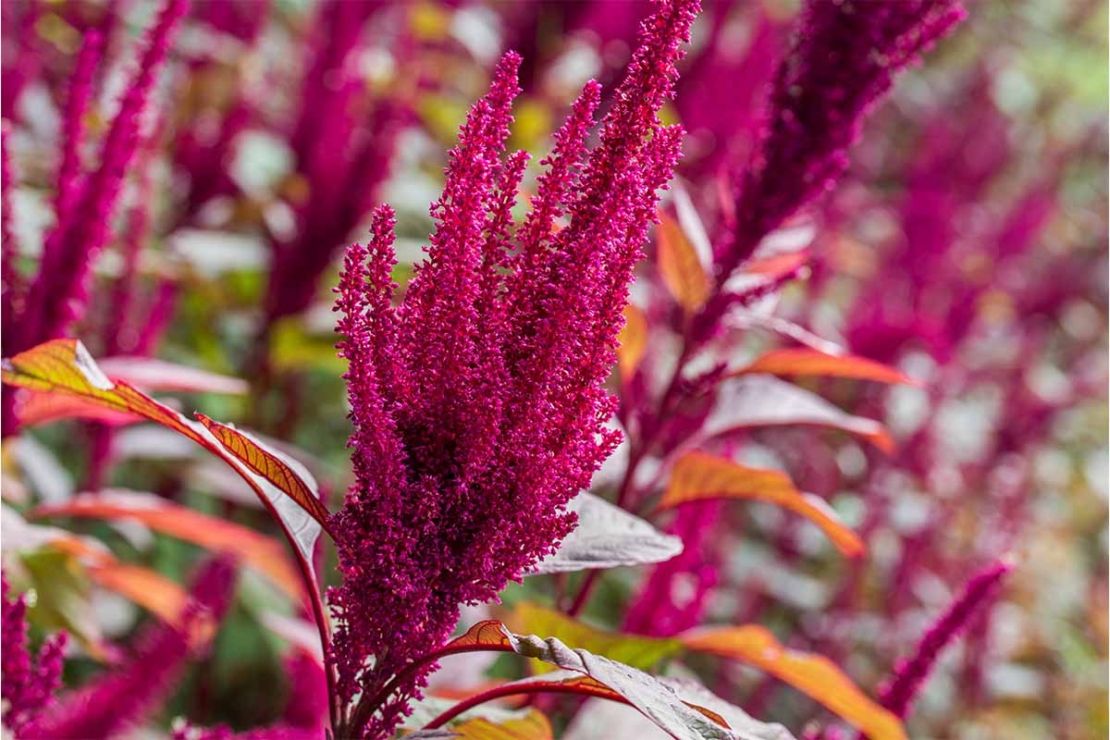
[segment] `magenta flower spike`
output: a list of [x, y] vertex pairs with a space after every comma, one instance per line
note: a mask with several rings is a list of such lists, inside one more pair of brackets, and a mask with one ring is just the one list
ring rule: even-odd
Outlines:
[[780, 64], [772, 89], [763, 135], [753, 159], [735, 188], [736, 222], [731, 234], [716, 245], [717, 278], [722, 284], [735, 268], [752, 254], [761, 240], [791, 215], [829, 189], [843, 173], [848, 164], [847, 151], [858, 139], [865, 116], [890, 91], [895, 75], [917, 59], [965, 16], [958, 0], [908, 0], [893, 2], [858, 0], [811, 0], [807, 4], [790, 50]]
[[172, 691], [186, 661], [195, 651], [202, 633], [219, 624], [231, 601], [235, 579], [235, 565], [228, 557], [218, 557], [202, 564], [193, 580], [190, 601], [178, 625], [155, 624], [142, 634], [132, 659], [109, 674], [61, 699], [52, 710], [40, 714], [23, 728], [20, 737], [29, 740], [64, 740], [70, 738], [104, 739], [113, 737], [142, 721]]
[[[350, 439], [356, 480], [334, 522], [344, 584], [330, 593], [338, 623], [332, 652], [344, 701], [362, 692], [363, 708], [356, 711], [352, 736], [385, 737], [401, 720], [434, 664], [409, 672], [381, 698], [377, 695], [400, 671], [444, 642], [457, 622], [460, 604], [485, 602], [555, 547], [575, 523], [564, 507], [585, 486], [618, 439], [604, 427], [615, 405], [603, 386], [612, 364], [633, 268], [655, 214], [657, 193], [673, 174], [682, 130], [661, 125], [656, 114], [672, 90], [677, 61], [698, 5], [695, 0], [665, 2], [643, 26], [639, 48], [602, 128], [600, 144], [586, 157], [585, 139], [600, 97], [597, 84], [587, 84], [558, 135], [528, 217], [517, 227], [511, 214], [527, 160], [523, 152], [505, 156], [520, 57], [509, 52], [499, 64], [489, 93], [472, 108], [449, 161], [443, 196], [431, 209], [438, 227], [400, 305], [392, 306], [393, 214], [386, 206], [376, 212], [369, 244], [349, 247], [337, 293], [339, 351], [349, 364], [347, 379], [354, 432]], [[560, 231], [552, 228], [560, 217], [568, 222]]]
[[[59, 203], [66, 206], [55, 227], [46, 239], [40, 271], [30, 291], [26, 325], [20, 337], [23, 346], [63, 335], [69, 326], [83, 315], [86, 299], [86, 285], [93, 261], [108, 239], [127, 171], [140, 147], [141, 119], [158, 74], [166, 58], [176, 27], [187, 6], [187, 0], [169, 0], [148, 34], [137, 70], [126, 91], [100, 151], [100, 165], [72, 196], [66, 195], [74, 190], [73, 182], [59, 181]], [[80, 66], [70, 99], [88, 95], [82, 84], [83, 70]], [[66, 166], [76, 175], [75, 154], [65, 161], [61, 175], [67, 175]]]
[[93, 92], [94, 77], [103, 48], [103, 42], [99, 33], [93, 31], [85, 39], [77, 60], [69, 86], [62, 126], [61, 140], [62, 148], [62, 159], [58, 169], [55, 199], [55, 211], [58, 228], [64, 228], [71, 207], [78, 192], [79, 179], [82, 175], [81, 152], [85, 138], [85, 122]]
[[53, 695], [61, 680], [63, 655], [67, 639], [66, 632], [57, 633], [46, 641], [33, 660], [27, 646], [26, 599], [22, 594], [12, 601], [9, 597], [9, 585], [5, 575], [0, 574], [2, 586], [2, 622], [0, 626], [0, 694], [5, 702], [3, 725], [17, 733], [30, 721], [53, 704]]
[[899, 663], [892, 678], [883, 688], [880, 695], [880, 703], [901, 718], [907, 717], [913, 703], [944, 649], [961, 635], [969, 626], [973, 618], [987, 606], [1000, 587], [1001, 581], [1015, 566], [1010, 560], [1004, 559], [994, 562], [974, 576], [966, 585], [961, 594], [946, 611], [926, 632], [919, 643], [913, 656]]

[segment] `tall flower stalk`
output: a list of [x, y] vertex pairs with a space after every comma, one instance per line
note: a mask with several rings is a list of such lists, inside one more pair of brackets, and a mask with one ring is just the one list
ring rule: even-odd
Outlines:
[[697, 7], [697, 0], [670, 0], [643, 25], [640, 47], [601, 127], [600, 144], [587, 154], [585, 139], [601, 94], [597, 83], [588, 83], [560, 131], [528, 216], [517, 226], [512, 213], [528, 158], [523, 152], [505, 153], [520, 57], [509, 52], [499, 64], [489, 94], [473, 107], [450, 158], [443, 196], [431, 209], [438, 227], [401, 304], [392, 306], [393, 214], [387, 207], [377, 210], [370, 244], [348, 249], [337, 302], [354, 432], [350, 440], [356, 480], [334, 522], [344, 583], [330, 595], [339, 624], [332, 649], [342, 701], [363, 697], [345, 733], [381, 738], [400, 722], [435, 664], [405, 670], [444, 642], [458, 620], [460, 604], [485, 602], [555, 547], [575, 524], [565, 505], [582, 489], [618, 440], [606, 426], [615, 402], [603, 387], [612, 365], [633, 268], [655, 214], [657, 193], [668, 181], [678, 158], [681, 129], [661, 125], [657, 113], [671, 93], [678, 61]]

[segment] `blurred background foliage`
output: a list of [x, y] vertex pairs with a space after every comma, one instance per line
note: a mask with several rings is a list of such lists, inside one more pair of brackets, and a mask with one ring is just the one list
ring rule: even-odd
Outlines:
[[[1006, 549], [1020, 562], [991, 618], [944, 658], [910, 727], [913, 738], [1099, 738], [1107, 735], [1107, 212], [1107, 6], [1095, 0], [970, 3], [970, 21], [898, 85], [895, 94], [868, 123], [848, 177], [811, 217], [813, 265], [784, 292], [778, 313], [924, 381], [924, 387], [873, 388], [835, 379], [809, 383], [840, 406], [886, 421], [901, 445], [889, 460], [855, 441], [800, 428], [754, 432], [742, 442], [757, 453], [770, 449], [798, 481], [826, 498], [869, 544], [865, 561], [849, 564], [811, 532], [764, 505], [722, 510], [716, 522], [723, 576], [707, 608], [707, 622], [759, 621], [796, 646], [828, 654], [862, 686], [874, 687], [981, 560]], [[337, 265], [324, 270], [309, 308], [269, 320], [263, 316], [273, 239], [283, 237], [310, 188], [286, 134], [297, 116], [315, 8], [310, 0], [241, 3], [261, 24], [250, 43], [204, 25], [205, 0], [197, 1], [162, 88], [148, 188], [133, 187], [131, 199], [149, 199], [153, 219], [138, 265], [143, 285], [173, 284], [174, 311], [155, 353], [161, 359], [247, 379], [248, 395], [181, 395], [180, 407], [248, 425], [290, 445], [336, 499], [349, 481], [343, 365], [335, 356], [330, 303]], [[401, 283], [433, 226], [427, 207], [440, 193], [445, 156], [470, 103], [484, 92], [493, 61], [513, 41], [528, 57], [513, 144], [541, 159], [573, 94], [587, 76], [609, 82], [627, 60], [634, 22], [649, 5], [618, 2], [633, 25], [601, 34], [579, 20], [575, 2], [409, 2], [381, 11], [365, 29], [356, 68], [368, 96], [402, 101], [406, 111], [390, 174], [377, 195], [398, 212]], [[210, 657], [195, 667], [164, 715], [245, 728], [270, 722], [285, 704], [284, 639], [259, 625], [264, 614], [293, 612], [267, 581], [248, 570]], [[49, 0], [34, 29], [54, 68], [24, 94], [11, 145], [21, 182], [14, 205], [28, 264], [50, 218], [46, 170], [57, 135], [58, 115], [49, 87], [60, 83], [86, 29], [117, 12], [123, 39], [145, 27], [157, 5], [135, 0], [75, 3]], [[157, 429], [137, 425], [111, 434], [111, 465], [98, 484], [152, 493], [272, 533], [264, 512], [218, 465]], [[149, 615], [90, 582], [75, 559], [49, 550], [20, 556], [21, 585], [33, 587], [36, 629], [65, 627], [82, 636], [82, 658], [69, 663], [67, 679], [80, 682]], [[4, 500], [15, 509], [63, 500], [88, 486], [95, 427], [68, 422], [35, 429], [4, 445]], [[221, 162], [234, 185], [184, 218], [191, 174], [174, 148], [183, 131], [216, 137], [241, 99], [254, 112]], [[69, 520], [66, 529], [97, 536], [122, 560], [139, 562], [180, 582], [198, 557], [198, 547], [128, 525]], [[720, 676], [744, 708], [797, 729], [819, 713], [812, 702], [749, 671]], [[751, 126], [725, 142], [692, 126], [682, 176], [704, 213], [712, 213], [718, 169], [700, 170], [703, 156], [750, 149]], [[1022, 198], [1038, 187], [1050, 194], [1053, 212], [1019, 260], [995, 252], [1001, 223], [1032, 207]], [[728, 38], [747, 49], [760, 22], [776, 28], [780, 47], [797, 4], [753, 0], [730, 4]], [[617, 627], [644, 574], [629, 568], [604, 581], [587, 617], [600, 626]], [[903, 298], [920, 329], [924, 315], [940, 322], [936, 335], [920, 336], [888, 322], [881, 338], [867, 307]], [[94, 302], [81, 336], [96, 353], [96, 333], [120, 320], [107, 302]], [[98, 281], [107, 286], [120, 270], [124, 246], [115, 242], [97, 264]], [[506, 609], [547, 585], [531, 582], [503, 594]], [[768, 337], [751, 331], [734, 348], [741, 355], [768, 346]], [[921, 211], [919, 186], [942, 192]], [[642, 290], [663, 290], [648, 264]], [[949, 302], [962, 296], [973, 306], [959, 318]], [[121, 73], [113, 66], [102, 84], [110, 91]], [[667, 115], [681, 121], [681, 97]]]

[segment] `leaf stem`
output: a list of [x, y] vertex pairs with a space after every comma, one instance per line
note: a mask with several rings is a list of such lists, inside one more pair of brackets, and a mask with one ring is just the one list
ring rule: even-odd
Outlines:
[[361, 698], [350, 721], [350, 727], [357, 730], [386, 700], [396, 689], [425, 666], [448, 656], [469, 652], [515, 652], [509, 645], [491, 645], [472, 644], [454, 647], [445, 646], [418, 658], [396, 674], [379, 690], [373, 696]]
[[624, 704], [631, 704], [622, 697], [603, 695], [577, 687], [554, 684], [517, 685], [509, 684], [485, 691], [460, 702], [439, 715], [426, 725], [424, 729], [436, 729], [441, 727], [465, 712], [481, 704], [500, 698], [516, 695], [531, 695], [543, 693], [571, 694], [581, 696], [598, 697]]

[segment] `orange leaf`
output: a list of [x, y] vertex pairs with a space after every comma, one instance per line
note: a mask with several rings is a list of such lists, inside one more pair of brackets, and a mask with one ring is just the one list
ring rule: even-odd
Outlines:
[[484, 620], [473, 625], [462, 635], [448, 642], [443, 648], [443, 652], [464, 652], [475, 647], [490, 647], [502, 649], [508, 652], [513, 652], [513, 644], [509, 637], [509, 632], [503, 623], [498, 620]]
[[451, 730], [456, 736], [465, 740], [553, 740], [553, 730], [547, 717], [535, 709], [531, 709], [523, 716], [496, 723], [483, 717], [472, 719], [452, 726]]
[[772, 280], [778, 280], [790, 274], [808, 262], [811, 256], [807, 248], [797, 251], [754, 258], [743, 264], [740, 269], [742, 273], [765, 276]]
[[895, 369], [862, 357], [848, 355], [836, 356], [805, 348], [777, 349], [762, 355], [749, 365], [731, 374], [733, 375], [760, 373], [783, 376], [820, 376], [848, 378], [886, 383], [896, 383], [919, 385], [918, 382]]
[[703, 305], [709, 296], [712, 287], [709, 275], [696, 250], [676, 220], [661, 211], [657, 235], [657, 256], [660, 273], [671, 294], [687, 312], [694, 312]]
[[178, 623], [188, 602], [188, 595], [181, 586], [172, 580], [148, 568], [122, 563], [114, 563], [102, 565], [93, 565], [87, 569], [92, 580], [98, 585], [119, 594], [145, 608], [165, 621], [172, 624]]
[[621, 376], [626, 382], [633, 377], [646, 349], [648, 327], [646, 318], [643, 312], [633, 304], [628, 304], [624, 311], [625, 324], [622, 328], [618, 338], [617, 357]]
[[689, 649], [749, 664], [781, 680], [808, 695], [839, 716], [852, 724], [873, 740], [905, 740], [906, 736], [903, 726], [896, 716], [870, 699], [833, 663], [825, 657], [785, 649], [768, 630], [760, 626], [749, 625], [736, 627], [719, 627], [700, 629], [680, 635], [680, 639]]
[[198, 412], [196, 417], [219, 441], [226, 448], [255, 473], [267, 479], [292, 498], [315, 519], [323, 524], [330, 515], [306, 479], [312, 480], [306, 470], [295, 470], [293, 466], [298, 464], [272, 450], [263, 448], [257, 440], [230, 425], [220, 423]]
[[687, 502], [718, 498], [759, 500], [774, 504], [807, 518], [821, 529], [841, 552], [850, 557], [858, 557], [864, 552], [864, 546], [858, 535], [845, 525], [822, 499], [814, 495], [798, 491], [787, 474], [780, 471], [745, 467], [726, 459], [698, 452], [685, 454], [677, 463], [672, 472], [668, 486], [659, 505], [660, 509], [670, 508]]
[[117, 491], [97, 494], [81, 494], [61, 504], [40, 506], [30, 512], [28, 517], [66, 516], [99, 519], [129, 519], [138, 521], [153, 530], [210, 549], [232, 553], [264, 574], [293, 599], [298, 600], [302, 597], [303, 589], [296, 570], [288, 560], [282, 547], [279, 543], [246, 527], [183, 507], [151, 495]]
[[145, 567], [121, 563], [105, 548], [73, 535], [60, 535], [50, 541], [50, 547], [74, 556], [83, 563], [91, 580], [99, 586], [116, 593], [141, 606], [170, 624], [178, 624], [188, 601], [188, 595], [179, 584], [152, 570]]
[[103, 407], [100, 403], [78, 397], [48, 392], [40, 392], [24, 389], [17, 389], [15, 399], [15, 415], [21, 426], [25, 428], [67, 419], [82, 419], [117, 426], [135, 423], [142, 420], [138, 415]]
[[[246, 481], [282, 527], [290, 542], [296, 547], [303, 564], [302, 571], [307, 579], [316, 580], [308, 565], [320, 527], [327, 529], [326, 511], [312, 492], [316, 486], [307, 472], [293, 468], [296, 464], [265, 448], [261, 443], [213, 422], [214, 428], [192, 421], [123, 382], [114, 382], [106, 375], [79, 341], [58, 338], [4, 360], [0, 377], [10, 385], [35, 391], [62, 393], [93, 401], [109, 409], [141, 416], [180, 433], [223, 459]], [[236, 449], [228, 448], [215, 433], [218, 428], [223, 438], [235, 440]], [[259, 471], [275, 471], [276, 477], [271, 478]], [[240, 457], [240, 452], [246, 452], [247, 458]]]

